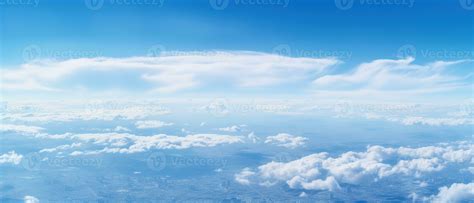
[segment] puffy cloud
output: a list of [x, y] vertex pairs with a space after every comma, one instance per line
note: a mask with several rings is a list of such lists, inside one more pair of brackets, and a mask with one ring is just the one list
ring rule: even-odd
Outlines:
[[30, 134], [34, 133], [38, 133], [43, 130], [45, 128], [34, 126], [18, 125], [6, 124], [1, 124], [0, 127], [0, 132], [9, 132], [26, 133], [30, 133]]
[[238, 143], [243, 141], [242, 137], [237, 136], [210, 134], [199, 134], [189, 135], [182, 137], [162, 134], [150, 136], [139, 136], [131, 134], [109, 133], [103, 133], [101, 134], [83, 134], [69, 135], [68, 138], [94, 143], [92, 144], [107, 146], [101, 150], [96, 150], [83, 152], [77, 151], [70, 154], [73, 155], [89, 154], [110, 153], [134, 153], [143, 152], [152, 149], [185, 149], [193, 147], [213, 147], [218, 145]]
[[254, 175], [255, 173], [250, 170], [250, 168], [244, 168], [242, 171], [234, 176], [236, 181], [241, 184], [245, 185], [249, 185], [250, 183], [251, 182], [247, 179], [250, 177]]
[[[42, 60], [24, 64], [17, 68], [2, 69], [2, 89], [39, 90], [56, 90], [61, 89], [58, 84], [68, 77], [87, 72], [98, 73], [134, 71], [145, 81], [155, 85], [154, 90], [160, 92], [171, 92], [191, 88], [208, 83], [222, 83], [244, 87], [265, 86], [300, 81], [306, 79], [311, 80], [314, 75], [320, 73], [329, 67], [339, 63], [337, 59], [329, 58], [316, 59], [312, 58], [295, 58], [264, 53], [247, 51], [213, 51], [209, 52], [184, 52], [177, 54], [170, 52], [164, 52], [159, 57], [97, 58], [80, 58], [61, 61], [49, 60]], [[80, 85], [87, 85], [85, 81]]]
[[139, 129], [159, 128], [167, 126], [170, 126], [174, 124], [172, 123], [168, 123], [156, 120], [148, 120], [146, 121], [139, 121], [135, 122], [135, 126]]
[[285, 133], [280, 133], [274, 136], [270, 136], [266, 137], [265, 143], [274, 144], [278, 146], [280, 146], [293, 149], [299, 146], [300, 146], [304, 145], [307, 138], [293, 135]]
[[11, 151], [5, 154], [0, 155], [0, 164], [4, 164], [8, 163], [16, 165], [18, 165], [21, 161], [23, 157], [22, 155], [18, 154], [14, 151]]
[[255, 170], [247, 168], [241, 172], [245, 172], [239, 176], [239, 182], [244, 182], [247, 184], [254, 182], [265, 185], [273, 185], [279, 182], [285, 182], [291, 188], [301, 188], [311, 190], [328, 190], [333, 191], [338, 189], [340, 183], [357, 184], [368, 183], [391, 177], [397, 175], [402, 175], [414, 177], [419, 177], [429, 173], [437, 172], [442, 170], [450, 164], [463, 164], [472, 162], [474, 155], [474, 144], [467, 142], [457, 142], [450, 144], [441, 144], [434, 146], [415, 148], [402, 147], [396, 148], [388, 148], [380, 146], [369, 146], [365, 152], [346, 152], [336, 157], [330, 157], [328, 153], [323, 152], [310, 155], [288, 162], [271, 162], [260, 166]]
[[467, 202], [472, 201], [474, 198], [474, 183], [470, 183], [466, 184], [462, 183], [455, 183], [448, 187], [445, 186], [440, 188], [438, 194], [430, 197], [429, 199], [431, 202], [438, 203], [446, 203]]
[[257, 136], [257, 134], [256, 136], [254, 132], [252, 132], [247, 135], [247, 139], [251, 141], [253, 143], [258, 143], [260, 141], [260, 137]]
[[40, 202], [39, 199], [33, 196], [30, 196], [28, 195], [24, 197], [24, 203], [38, 203]]

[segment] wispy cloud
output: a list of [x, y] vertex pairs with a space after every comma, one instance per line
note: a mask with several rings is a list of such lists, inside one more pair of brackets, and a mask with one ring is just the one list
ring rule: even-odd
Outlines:
[[[244, 51], [221, 51], [217, 52], [184, 52], [178, 55], [169, 54], [165, 53], [158, 57], [98, 58], [80, 58], [61, 61], [53, 60], [40, 60], [25, 64], [17, 68], [2, 70], [2, 89], [39, 90], [52, 90], [65, 89], [59, 85], [65, 80], [81, 73], [89, 72], [107, 74], [112, 72], [133, 71], [145, 81], [153, 84], [152, 91], [165, 92], [173, 92], [186, 89], [213, 84], [217, 84], [230, 86], [247, 87], [266, 86], [314, 79], [314, 75], [319, 74], [329, 67], [338, 64], [338, 60], [331, 58], [316, 59], [312, 58], [294, 58], [258, 52]], [[88, 81], [84, 78], [81, 85], [86, 86]]]

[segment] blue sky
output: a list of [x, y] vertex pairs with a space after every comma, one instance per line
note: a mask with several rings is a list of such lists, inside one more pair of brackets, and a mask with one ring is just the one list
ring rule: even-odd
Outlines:
[[[363, 63], [369, 63], [379, 59], [397, 60], [411, 56], [415, 58], [412, 64], [425, 65], [440, 61], [451, 61], [468, 60], [449, 69], [448, 73], [463, 77], [463, 86], [471, 80], [473, 52], [473, 12], [463, 6], [462, 1], [401, 1], [397, 3], [385, 3], [381, 1], [353, 1], [349, 9], [339, 9], [338, 1], [277, 1], [273, 3], [252, 5], [250, 1], [226, 1], [224, 9], [213, 9], [213, 1], [195, 1], [191, 4], [187, 1], [155, 1], [156, 5], [125, 4], [107, 0], [66, 2], [58, 1], [41, 1], [36, 5], [13, 5], [2, 5], [1, 64], [3, 70], [15, 70], [34, 59], [65, 61], [73, 59], [107, 57], [116, 59], [149, 55], [151, 50], [178, 52], [187, 56], [192, 52], [204, 53], [215, 50], [227, 52], [244, 51], [273, 54], [282, 49], [286, 51], [285, 58], [336, 58], [338, 62], [329, 66], [324, 73], [304, 72], [305, 79], [297, 78], [295, 83], [273, 86], [229, 89], [236, 94], [258, 95], [264, 92], [268, 95], [277, 94], [292, 95], [313, 92], [308, 83], [322, 76], [336, 74], [348, 74]], [[132, 72], [109, 73], [105, 79], [83, 81], [90, 77], [105, 77], [95, 73], [74, 73], [75, 77], [63, 78], [47, 89], [68, 89], [69, 93], [77, 91], [71, 87], [101, 94], [118, 90], [132, 92], [153, 90], [154, 84], [143, 82], [143, 73]], [[185, 87], [202, 86], [188, 91], [172, 91], [176, 94], [203, 93], [226, 95], [229, 90], [225, 84], [217, 83], [206, 86], [200, 85], [203, 79]], [[97, 8], [91, 9], [86, 5], [91, 2], [102, 2]], [[466, 94], [469, 89], [451, 91], [452, 94]], [[16, 90], [9, 91], [5, 87], [7, 95], [22, 95]], [[46, 92], [32, 91], [28, 95], [41, 95]], [[258, 78], [274, 82], [282, 78]], [[261, 66], [278, 64], [274, 61]]]
[[442, 50], [472, 50], [473, 15], [471, 11], [462, 8], [458, 1], [436, 1], [416, 0], [411, 8], [407, 5], [378, 5], [360, 4], [357, 0], [350, 10], [341, 10], [336, 7], [334, 1], [289, 1], [288, 6], [272, 5], [250, 5], [231, 3], [223, 10], [214, 10], [207, 0], [195, 1], [191, 4], [187, 1], [164, 1], [162, 6], [136, 5], [121, 5], [106, 3], [98, 10], [88, 10], [83, 1], [69, 2], [43, 0], [37, 6], [11, 5], [2, 7], [2, 39], [3, 64], [17, 64], [22, 62], [21, 53], [23, 48], [31, 44], [39, 44], [43, 49], [60, 50], [70, 49], [77, 50], [97, 50], [105, 56], [131, 56], [144, 55], [149, 47], [155, 44], [161, 44], [172, 50], [247, 50], [269, 52], [278, 44], [289, 44], [293, 49], [312, 50], [348, 50], [352, 52], [356, 62], [378, 58], [394, 58], [398, 48], [406, 44], [412, 44], [419, 49]]
[[212, 202], [265, 201], [378, 202], [382, 201], [419, 202], [456, 202], [474, 199], [474, 135], [474, 99], [473, 0], [148, 0], [56, 0], [0, 1], [0, 202], [62, 202], [67, 201], [92, 202], [154, 201], [173, 202], [199, 200]]

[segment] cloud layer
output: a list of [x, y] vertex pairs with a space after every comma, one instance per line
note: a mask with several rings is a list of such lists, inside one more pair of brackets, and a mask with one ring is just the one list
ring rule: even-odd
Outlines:
[[[152, 85], [152, 90], [159, 92], [174, 92], [180, 90], [188, 89], [203, 85], [215, 84], [244, 87], [255, 87], [289, 83], [301, 80], [309, 80], [329, 67], [339, 63], [337, 59], [327, 58], [320, 59], [310, 58], [294, 58], [264, 53], [247, 51], [212, 51], [210, 52], [183, 52], [179, 54], [163, 52], [159, 57], [98, 58], [81, 58], [62, 61], [41, 60], [22, 65], [18, 68], [2, 70], [2, 89], [13, 90], [36, 90], [57, 91], [62, 89], [59, 84], [69, 77], [87, 72], [92, 73], [106, 73], [128, 72], [138, 76], [141, 80]], [[86, 81], [82, 81], [81, 85], [87, 85]]]
[[235, 175], [235, 180], [240, 183], [246, 185], [254, 183], [266, 186], [274, 185], [280, 182], [284, 182], [291, 188], [296, 188], [310, 190], [326, 190], [333, 191], [339, 189], [341, 183], [348, 184], [354, 184], [369, 183], [391, 177], [395, 175], [400, 176], [421, 177], [426, 174], [437, 172], [442, 170], [450, 164], [457, 164], [474, 163], [474, 145], [469, 142], [460, 142], [451, 144], [441, 144], [438, 146], [432, 146], [416, 148], [409, 148], [405, 147], [395, 148], [388, 148], [380, 146], [374, 146], [368, 147], [366, 152], [354, 152], [350, 151], [342, 154], [336, 157], [332, 157], [327, 153], [323, 152], [310, 155], [286, 163], [282, 162], [271, 162], [260, 166], [255, 170], [248, 168], [243, 169], [241, 172]]

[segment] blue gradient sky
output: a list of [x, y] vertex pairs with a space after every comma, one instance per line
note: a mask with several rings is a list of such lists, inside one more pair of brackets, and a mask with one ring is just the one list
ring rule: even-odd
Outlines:
[[[248, 5], [231, 3], [223, 10], [214, 10], [207, 0], [190, 1], [164, 1], [163, 7], [144, 5], [119, 5], [106, 2], [99, 10], [89, 10], [82, 1], [60, 1], [42, 0], [37, 6], [17, 5], [2, 6], [2, 64], [7, 65], [22, 63], [21, 52], [27, 45], [36, 44], [47, 50], [71, 50], [99, 51], [102, 55], [115, 57], [145, 55], [149, 47], [155, 44], [161, 44], [170, 50], [211, 50], [215, 49], [271, 52], [274, 47], [280, 44], [288, 44], [295, 50], [335, 50], [352, 51], [354, 63], [379, 58], [394, 58], [399, 47], [410, 43], [420, 50], [472, 50], [473, 38], [473, 12], [462, 8], [458, 1], [438, 1], [416, 0], [411, 8], [407, 5], [367, 5], [356, 1], [351, 9], [341, 10], [336, 7], [334, 1], [329, 0], [317, 1], [289, 1], [288, 6], [272, 5]], [[418, 60], [426, 60], [419, 56]]]
[[[230, 0], [224, 9], [214, 9], [212, 5], [213, 0], [187, 1], [182, 0], [172, 1], [164, 0], [162, 5], [119, 4], [115, 1], [105, 0], [98, 9], [88, 9], [88, 1], [66, 1], [42, 0], [36, 5], [1, 5], [1, 43], [0, 47], [1, 65], [3, 70], [13, 70], [30, 61], [25, 60], [25, 50], [32, 46], [41, 48], [40, 59], [69, 60], [69, 59], [102, 57], [125, 58], [135, 56], [146, 56], [154, 45], [158, 45], [169, 51], [189, 52], [193, 51], [204, 52], [213, 50], [236, 51], [252, 51], [262, 53], [274, 53], [280, 46], [289, 47], [289, 57], [295, 58], [306, 57], [315, 58], [336, 57], [340, 62], [326, 74], [348, 74], [361, 64], [380, 59], [394, 60], [412, 56], [416, 59], [413, 64], [424, 65], [439, 61], [471, 60], [470, 63], [460, 63], [444, 72], [464, 78], [461, 84], [472, 83], [473, 36], [473, 11], [463, 7], [462, 1], [431, 1], [425, 0], [403, 1], [399, 4], [375, 4], [370, 1], [354, 1], [350, 9], [340, 9], [337, 5], [340, 0], [308, 1], [281, 1], [284, 5], [252, 5], [245, 1]], [[139, 78], [139, 73], [127, 72], [114, 72], [105, 79], [97, 79], [103, 77], [94, 73], [80, 73], [57, 85], [60, 89], [75, 87], [81, 89], [87, 77], [87, 89], [95, 91], [105, 91], [124, 90], [134, 93], [150, 88], [150, 84]], [[261, 94], [263, 90], [267, 95], [275, 92], [289, 94], [306, 92], [302, 87], [308, 85], [309, 80], [301, 80], [296, 84], [263, 88], [247, 88], [242, 91], [246, 94]], [[226, 94], [226, 86], [219, 84], [191, 91], [198, 94], [220, 92]], [[452, 90], [449, 94], [464, 95], [458, 98], [465, 99], [469, 89]], [[27, 92], [27, 96], [44, 94], [42, 92]], [[231, 89], [238, 95], [242, 89]], [[404, 49], [413, 54], [403, 55]]]

